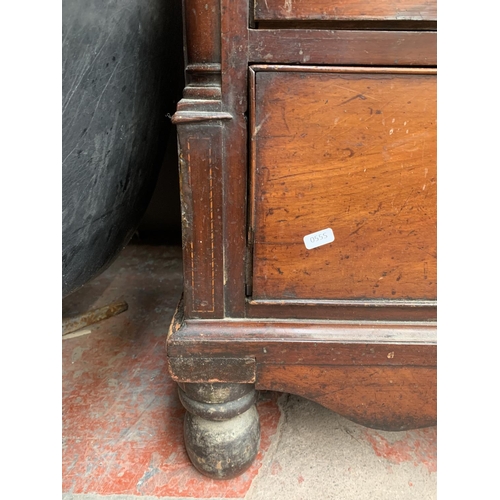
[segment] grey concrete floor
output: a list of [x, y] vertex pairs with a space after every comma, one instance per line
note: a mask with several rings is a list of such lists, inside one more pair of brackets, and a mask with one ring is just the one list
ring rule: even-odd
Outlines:
[[346, 419], [314, 403], [294, 395], [284, 395], [281, 400], [282, 419], [278, 435], [263, 466], [245, 498], [254, 500], [273, 499], [288, 499], [292, 500], [323, 499], [361, 500], [412, 499], [426, 500], [436, 498], [435, 429], [425, 429], [403, 432], [386, 432], [369, 430]]
[[[310, 401], [295, 395], [283, 394], [277, 399], [280, 415], [276, 430], [271, 436], [271, 443], [262, 459], [262, 465], [246, 490], [237, 497], [249, 500], [313, 500], [318, 499], [365, 500], [423, 500], [436, 498], [436, 427], [400, 432], [386, 432], [370, 429], [354, 423]], [[124, 283], [133, 283], [128, 274], [141, 277], [142, 269], [147, 271], [146, 282], [137, 288], [143, 296], [149, 288], [149, 301], [157, 300], [151, 294], [160, 293], [161, 283], [166, 282], [176, 291], [161, 308], [168, 316], [172, 314], [182, 280], [180, 272], [180, 252], [166, 252], [160, 248], [149, 248], [145, 254], [145, 262], [141, 262], [141, 251], [127, 256], [127, 252], [99, 278], [95, 290], [100, 294], [105, 289], [119, 295]], [[223, 494], [208, 496], [201, 485], [204, 479], [201, 475], [191, 495], [168, 496], [126, 495], [63, 492], [63, 500], [115, 500], [209, 498], [237, 498]], [[156, 317], [150, 334], [159, 337], [163, 323], [169, 319]], [[171, 259], [164, 266], [153, 266], [155, 252]], [[133, 311], [134, 296], [127, 297]], [[147, 320], [143, 312], [139, 311], [142, 315], [140, 324]]]

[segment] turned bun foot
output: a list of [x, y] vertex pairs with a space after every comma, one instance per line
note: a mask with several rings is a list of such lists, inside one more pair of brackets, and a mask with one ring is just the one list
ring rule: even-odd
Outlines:
[[237, 476], [246, 470], [252, 463], [258, 451], [260, 438], [260, 427], [258, 414], [255, 405], [255, 391], [252, 385], [246, 384], [180, 384], [179, 391], [180, 400], [187, 410], [184, 423], [184, 436], [187, 452], [194, 466], [203, 474], [215, 479], [229, 479]]

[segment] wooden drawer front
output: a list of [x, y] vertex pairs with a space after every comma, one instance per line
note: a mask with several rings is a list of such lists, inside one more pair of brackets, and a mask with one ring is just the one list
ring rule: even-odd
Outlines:
[[436, 0], [381, 0], [377, 1], [367, 0], [255, 0], [254, 9], [254, 20], [259, 21], [281, 20], [294, 21], [304, 20], [327, 21], [352, 20], [375, 20], [380, 21], [401, 20], [424, 21], [436, 21], [437, 15]]
[[[432, 300], [436, 298], [436, 74], [431, 70], [415, 70], [344, 68], [275, 68], [258, 67], [250, 72], [254, 75], [252, 108], [251, 223], [254, 232], [253, 259], [253, 299], [411, 299]], [[333, 229], [335, 241], [308, 251], [302, 237], [327, 228]]]

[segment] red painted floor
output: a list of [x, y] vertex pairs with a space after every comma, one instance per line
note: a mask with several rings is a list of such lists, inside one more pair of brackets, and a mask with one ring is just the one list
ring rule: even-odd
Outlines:
[[428, 427], [430, 428], [416, 429], [396, 434], [394, 439], [387, 439], [390, 434], [384, 433], [386, 437], [379, 432], [373, 429], [366, 429], [363, 436], [371, 445], [374, 451], [377, 456], [386, 459], [389, 464], [394, 464], [411, 463], [416, 467], [420, 465], [426, 468], [429, 473], [437, 471], [437, 427]]
[[277, 394], [265, 393], [258, 405], [262, 433], [260, 451], [254, 464], [245, 474], [231, 481], [215, 481], [202, 476], [192, 467], [184, 450], [182, 431], [184, 411], [177, 397], [176, 386], [169, 377], [166, 367], [165, 339], [169, 322], [181, 293], [182, 282], [180, 249], [130, 245], [107, 271], [63, 302], [63, 316], [67, 317], [123, 299], [130, 306], [127, 311], [90, 327], [91, 334], [63, 340], [63, 493], [115, 494], [207, 498], [213, 497], [239, 498], [245, 495], [258, 472], [278, 425], [280, 414], [276, 401]]

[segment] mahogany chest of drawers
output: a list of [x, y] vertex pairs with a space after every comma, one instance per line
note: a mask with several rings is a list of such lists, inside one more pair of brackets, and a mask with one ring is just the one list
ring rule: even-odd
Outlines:
[[436, 4], [434, 0], [253, 0], [184, 0], [186, 87], [173, 119], [178, 129], [184, 256], [184, 295], [166, 338], [169, 367], [186, 410], [185, 437], [189, 457], [200, 471], [215, 478], [229, 478], [242, 472], [253, 460], [259, 445], [259, 423], [254, 404], [256, 388], [300, 394], [366, 426], [396, 430], [432, 425], [436, 423]]

